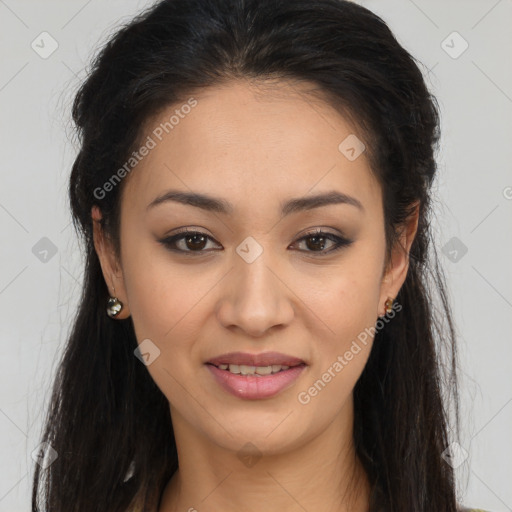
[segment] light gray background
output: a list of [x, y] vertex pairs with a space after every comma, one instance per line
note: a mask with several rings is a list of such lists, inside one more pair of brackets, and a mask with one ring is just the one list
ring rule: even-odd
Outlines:
[[[512, 274], [512, 116], [512, 0], [494, 0], [363, 0], [359, 2], [383, 17], [404, 46], [423, 63], [426, 76], [441, 105], [443, 133], [436, 223], [437, 245], [446, 271], [460, 339], [464, 435], [462, 446], [470, 455], [457, 470], [460, 491], [466, 504], [497, 512], [512, 511]], [[75, 151], [71, 139], [70, 102], [92, 54], [116, 27], [151, 2], [140, 0], [39, 1], [0, 0], [1, 67], [0, 71], [1, 153], [0, 214], [0, 336], [1, 350], [0, 385], [0, 512], [28, 511], [34, 463], [30, 454], [39, 444], [43, 418], [57, 358], [63, 348], [80, 292], [82, 262], [67, 208], [67, 181]], [[30, 47], [33, 41], [41, 53], [52, 48], [46, 30], [58, 44], [56, 51], [44, 59]], [[37, 250], [43, 237], [50, 239], [57, 252], [46, 254]], [[460, 252], [463, 243], [468, 253]]]

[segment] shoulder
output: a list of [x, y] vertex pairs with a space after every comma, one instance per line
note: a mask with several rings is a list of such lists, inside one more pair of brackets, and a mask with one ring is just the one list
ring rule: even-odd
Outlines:
[[466, 508], [459, 508], [459, 512], [487, 512], [482, 509]]

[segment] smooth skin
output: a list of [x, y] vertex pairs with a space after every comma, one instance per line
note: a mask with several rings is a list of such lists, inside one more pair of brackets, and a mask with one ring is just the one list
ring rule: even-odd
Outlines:
[[[351, 162], [337, 147], [350, 133], [364, 139], [333, 107], [306, 94], [306, 86], [283, 81], [266, 85], [240, 80], [197, 91], [197, 106], [174, 127], [125, 179], [121, 210], [121, 256], [118, 261], [98, 222], [102, 214], [96, 206], [92, 210], [95, 246], [107, 285], [125, 305], [118, 319], [131, 316], [138, 342], [149, 338], [162, 352], [146, 369], [169, 401], [180, 467], [165, 489], [159, 512], [280, 511], [367, 512], [370, 487], [353, 446], [353, 389], [367, 362], [372, 339], [305, 405], [298, 400], [299, 393], [308, 390], [349, 348], [360, 333], [374, 326], [385, 311], [385, 299], [396, 297], [408, 271], [410, 246], [417, 231], [418, 208], [406, 225], [386, 272], [382, 190], [370, 170], [366, 152]], [[302, 358], [308, 365], [293, 385], [272, 398], [249, 400], [230, 395], [216, 383], [205, 364], [211, 357], [234, 351], [254, 353], [276, 351]], [[148, 208], [149, 203], [170, 189], [205, 194], [230, 202], [233, 212], [224, 214], [170, 201]], [[341, 202], [281, 216], [281, 204], [290, 199], [305, 197], [336, 190], [359, 200], [363, 209]], [[159, 241], [185, 227], [204, 233], [209, 238], [176, 241], [174, 252]], [[253, 237], [264, 251], [250, 264], [235, 250], [248, 237]], [[352, 240], [351, 244], [330, 253], [336, 242], [302, 238], [316, 229]], [[174, 104], [147, 123], [142, 141], [180, 106]], [[257, 454], [250, 463], [241, 456], [244, 448]]]

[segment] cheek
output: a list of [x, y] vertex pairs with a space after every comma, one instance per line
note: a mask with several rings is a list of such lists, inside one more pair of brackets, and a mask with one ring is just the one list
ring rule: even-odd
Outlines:
[[360, 259], [354, 255], [354, 263], [346, 261], [346, 265], [336, 268], [314, 280], [302, 280], [306, 287], [297, 294], [305, 298], [305, 302], [312, 312], [311, 320], [316, 322], [317, 326], [323, 329], [326, 335], [321, 338], [327, 340], [327, 345], [341, 349], [348, 340], [356, 336], [366, 328], [374, 325], [377, 319], [380, 293], [380, 263], [376, 261]]
[[176, 273], [163, 275], [155, 268], [154, 273], [147, 269], [134, 272], [129, 279], [127, 285], [127, 293], [131, 314], [138, 339], [149, 337], [159, 341], [159, 345], [165, 343], [167, 339], [174, 337], [176, 332], [183, 328], [190, 316], [194, 314], [194, 308], [200, 301], [200, 290], [192, 288], [183, 282], [183, 277]]
[[189, 341], [200, 339], [202, 326], [201, 319], [206, 313], [204, 309], [208, 290], [212, 289], [216, 281], [212, 276], [201, 279], [201, 276], [193, 276], [178, 267], [162, 263], [157, 256], [134, 251], [125, 262], [125, 283], [135, 334], [139, 344], [148, 338], [158, 349], [157, 356], [147, 367], [149, 374], [170, 403], [182, 410], [189, 404], [190, 398], [187, 392], [192, 368], [201, 355], [195, 353], [198, 349]]
[[123, 261], [125, 272], [125, 286], [136, 336], [139, 341], [148, 338], [154, 341], [163, 352], [172, 345], [173, 351], [180, 351], [180, 344], [185, 345], [187, 340], [199, 338], [202, 317], [205, 313], [204, 308], [208, 301], [208, 293], [213, 290], [221, 275], [208, 269], [208, 265], [179, 265], [171, 263], [171, 258], [166, 252], [147, 244], [147, 248], [140, 243], [138, 247], [132, 243], [132, 250]]
[[[323, 403], [328, 404], [329, 397], [339, 400], [349, 395], [363, 370], [370, 353], [375, 332], [380, 294], [381, 260], [373, 256], [379, 253], [376, 247], [373, 252], [367, 249], [354, 254], [344, 261], [344, 265], [331, 272], [328, 280], [315, 287], [315, 292], [309, 296], [308, 307], [317, 315], [312, 315], [312, 320], [315, 324], [314, 330], [317, 347], [314, 351], [314, 364], [310, 382], [318, 383], [311, 391], [312, 395], [318, 394], [320, 400], [316, 401], [318, 406]], [[327, 392], [319, 392], [328, 386]]]
[[300, 389], [297, 398], [299, 403], [306, 406], [304, 412], [316, 418], [319, 423], [327, 422], [333, 413], [337, 413], [349, 398], [367, 362], [372, 346], [377, 315], [376, 311], [379, 295], [378, 281], [369, 274], [350, 273], [350, 277], [344, 276], [330, 280], [329, 292], [318, 296], [315, 304], [311, 307], [322, 314], [321, 322], [316, 321], [316, 346], [313, 353], [311, 371], [304, 387]]

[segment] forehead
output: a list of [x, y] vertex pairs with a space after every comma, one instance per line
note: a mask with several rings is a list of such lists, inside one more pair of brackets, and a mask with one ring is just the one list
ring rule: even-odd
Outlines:
[[300, 196], [335, 189], [378, 207], [380, 203], [380, 188], [371, 172], [365, 152], [355, 159], [349, 159], [344, 151], [344, 141], [362, 140], [361, 134], [337, 111], [324, 101], [307, 93], [307, 86], [288, 83], [255, 84], [244, 81], [234, 81], [223, 85], [198, 90], [190, 95], [191, 101], [170, 105], [145, 123], [141, 141], [151, 140], [152, 149], [140, 161], [128, 177], [124, 197], [129, 197], [130, 208], [142, 210], [167, 188], [208, 193], [215, 196], [228, 198], [242, 206], [260, 208], [274, 200], [281, 203], [283, 198]]

